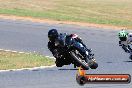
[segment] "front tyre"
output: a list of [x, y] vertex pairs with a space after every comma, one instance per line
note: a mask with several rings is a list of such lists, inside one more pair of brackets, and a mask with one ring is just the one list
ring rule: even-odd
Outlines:
[[96, 69], [98, 67], [98, 63], [95, 63], [89, 67], [92, 69]]
[[88, 62], [90, 68], [92, 69], [96, 69], [98, 66], [98, 64], [94, 58], [92, 59]]
[[78, 65], [79, 63], [80, 67], [81, 65], [84, 70], [88, 70], [89, 68], [88, 62], [87, 64], [86, 61], [81, 59], [81, 57], [73, 51], [71, 51], [70, 54], [74, 59], [76, 63], [77, 62]]

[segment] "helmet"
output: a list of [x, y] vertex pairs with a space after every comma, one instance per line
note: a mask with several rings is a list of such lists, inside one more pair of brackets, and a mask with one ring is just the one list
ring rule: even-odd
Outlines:
[[128, 32], [124, 30], [121, 30], [118, 34], [119, 39], [122, 41], [126, 41], [128, 34]]
[[132, 37], [132, 33], [130, 33], [129, 32], [128, 37]]
[[51, 29], [50, 31], [49, 29], [48, 36], [48, 37], [50, 41], [54, 41], [58, 36], [58, 31], [55, 29]]
[[120, 37], [127, 37], [128, 34], [129, 33], [124, 30], [123, 30], [119, 32], [118, 35]]

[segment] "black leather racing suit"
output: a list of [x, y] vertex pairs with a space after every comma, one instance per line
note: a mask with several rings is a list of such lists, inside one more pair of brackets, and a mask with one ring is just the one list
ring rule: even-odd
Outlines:
[[[79, 42], [85, 46], [85, 44], [82, 42], [82, 39], [78, 37], [78, 35], [75, 34], [70, 34], [69, 36], [68, 34], [65, 33], [61, 33], [59, 35], [58, 38], [53, 41], [50, 41], [48, 42], [48, 48], [52, 53], [54, 57], [56, 58], [56, 62], [55, 62], [57, 67], [62, 67], [63, 65], [67, 65], [70, 64], [70, 61], [69, 60], [71, 60], [70, 57], [68, 57], [67, 55], [65, 55], [65, 53], [62, 53], [60, 54], [60, 52], [58, 50], [59, 50], [59, 47], [56, 45], [56, 42], [58, 42], [59, 40], [58, 38], [59, 38], [59, 36], [62, 36], [63, 35], [66, 36], [68, 38], [68, 37], [74, 38], [77, 42]], [[67, 58], [67, 59], [64, 59], [64, 58]], [[64, 54], [62, 55], [62, 54]], [[62, 49], [62, 48], [61, 48]], [[69, 59], [69, 60], [68, 59]]]

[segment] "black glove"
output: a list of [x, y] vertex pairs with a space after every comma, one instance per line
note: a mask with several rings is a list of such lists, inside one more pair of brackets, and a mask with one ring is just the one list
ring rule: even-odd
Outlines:
[[119, 46], [122, 46], [121, 41], [119, 41]]

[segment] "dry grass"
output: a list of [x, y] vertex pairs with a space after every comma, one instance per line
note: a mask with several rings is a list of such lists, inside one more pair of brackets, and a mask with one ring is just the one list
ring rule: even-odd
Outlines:
[[35, 67], [42, 66], [46, 66], [53, 65], [54, 64], [54, 60], [52, 59], [47, 58], [41, 55], [35, 54], [30, 54], [22, 53], [24, 54], [10, 52], [0, 51], [0, 70], [12, 69], [27, 68]]
[[128, 28], [132, 28], [132, 1], [130, 0], [75, 0], [77, 1], [73, 0], [0, 0], [0, 13], [3, 14], [10, 14], [22, 16], [29, 16], [41, 18], [45, 18], [57, 20], [72, 21], [85, 22], [101, 24], [107, 24], [111, 25], [127, 27]]
[[41, 11], [45, 10], [54, 9], [56, 5], [54, 1], [55, 0], [0, 0], [0, 8], [16, 9], [21, 9], [36, 10]]

